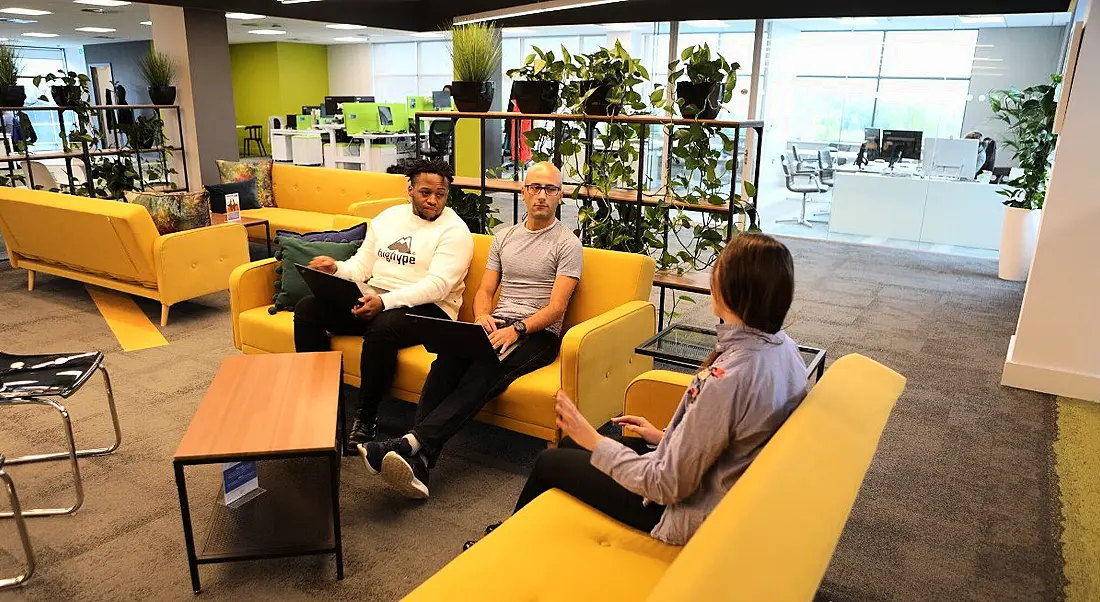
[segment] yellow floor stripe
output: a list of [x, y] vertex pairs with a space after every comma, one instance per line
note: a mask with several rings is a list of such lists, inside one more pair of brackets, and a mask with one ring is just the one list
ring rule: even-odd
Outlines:
[[88, 292], [124, 351], [134, 351], [169, 344], [165, 338], [129, 295], [115, 291], [87, 285]]
[[1058, 436], [1054, 444], [1055, 462], [1062, 504], [1063, 524], [1062, 544], [1065, 569], [1067, 602], [1083, 602], [1100, 600], [1100, 403], [1087, 402], [1066, 398], [1058, 398]]

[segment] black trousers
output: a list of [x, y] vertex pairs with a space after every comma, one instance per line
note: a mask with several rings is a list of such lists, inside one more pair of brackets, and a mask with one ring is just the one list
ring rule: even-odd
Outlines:
[[331, 349], [329, 334], [363, 336], [360, 366], [361, 381], [358, 417], [369, 422], [376, 419], [379, 405], [391, 388], [397, 364], [397, 354], [400, 349], [422, 343], [415, 334], [408, 314], [413, 314], [448, 319], [448, 315], [434, 303], [408, 308], [387, 309], [371, 320], [357, 318], [349, 312], [334, 311], [311, 295], [304, 298], [296, 305], [294, 315], [295, 350], [299, 352], [327, 351]]
[[494, 360], [474, 361], [452, 355], [440, 354], [434, 362], [424, 385], [415, 415], [415, 425], [411, 431], [428, 457], [429, 468], [434, 466], [444, 444], [472, 419], [489, 400], [503, 392], [516, 378], [552, 363], [559, 353], [560, 339], [554, 333], [545, 330], [530, 334], [502, 363]]
[[[659, 522], [665, 507], [654, 503], [643, 505], [643, 497], [627, 489], [591, 464], [591, 452], [583, 449], [567, 447], [567, 440], [563, 440], [561, 448], [544, 450], [537, 458], [533, 469], [517, 501], [516, 512], [547, 490], [557, 488], [610, 517], [633, 528], [647, 532], [651, 531]], [[641, 439], [625, 439], [624, 443], [641, 453], [650, 452]]]

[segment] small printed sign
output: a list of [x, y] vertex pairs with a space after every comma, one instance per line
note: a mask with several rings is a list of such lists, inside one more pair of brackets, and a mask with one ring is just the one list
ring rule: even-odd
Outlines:
[[240, 212], [240, 202], [238, 193], [226, 194], [226, 203], [227, 221], [239, 222], [241, 217]]
[[230, 507], [235, 508], [263, 492], [259, 487], [256, 462], [236, 462], [223, 465], [223, 474], [225, 505]]

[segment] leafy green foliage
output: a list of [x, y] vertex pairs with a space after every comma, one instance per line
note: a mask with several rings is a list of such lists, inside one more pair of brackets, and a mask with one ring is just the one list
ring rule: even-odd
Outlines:
[[494, 25], [479, 22], [452, 28], [452, 36], [450, 50], [455, 81], [474, 82], [486, 82], [491, 80], [501, 57], [499, 28]]
[[492, 198], [473, 192], [469, 192], [453, 185], [449, 190], [447, 205], [468, 223], [474, 223], [484, 226], [484, 230], [478, 233], [492, 233], [492, 229], [503, 222], [495, 215], [499, 212], [492, 204]]
[[576, 68], [572, 61], [572, 56], [564, 46], [561, 47], [562, 58], [556, 57], [553, 50], [545, 51], [536, 46], [532, 48], [534, 52], [526, 57], [523, 67], [509, 70], [505, 73], [509, 78], [530, 81], [564, 82], [576, 73]]
[[142, 77], [146, 82], [149, 87], [164, 87], [172, 85], [175, 78], [175, 69], [174, 62], [168, 54], [154, 50], [142, 57], [139, 62], [139, 69]]
[[1017, 88], [991, 92], [989, 98], [994, 117], [1008, 124], [1008, 134], [1003, 142], [1005, 146], [1012, 149], [1015, 157], [1023, 171], [1023, 175], [1008, 181], [1009, 188], [998, 192], [1007, 198], [1003, 202], [1006, 206], [1027, 209], [1041, 209], [1044, 203], [1051, 159], [1058, 137], [1052, 132], [1056, 108], [1055, 92], [1062, 79], [1059, 74], [1051, 74], [1051, 83], [1032, 86], [1021, 90]]
[[12, 86], [19, 85], [17, 80], [19, 69], [18, 63], [21, 57], [18, 51], [12, 46], [5, 44], [0, 44], [0, 85], [5, 85]]
[[689, 114], [694, 115], [699, 113], [702, 107], [684, 106], [685, 100], [678, 97], [671, 107], [667, 102], [668, 89], [675, 89], [676, 84], [686, 73], [688, 82], [695, 84], [707, 84], [722, 85], [718, 99], [720, 104], [726, 104], [730, 102], [736, 87], [737, 73], [741, 65], [736, 62], [730, 63], [721, 55], [717, 53], [712, 54], [708, 44], [686, 47], [681, 53], [680, 58], [669, 63], [668, 70], [667, 88], [659, 85], [650, 96], [650, 101], [655, 107], [668, 110], [673, 108], [681, 115]]
[[630, 109], [637, 114], [648, 109], [640, 93], [635, 90], [636, 86], [650, 80], [649, 73], [640, 60], [632, 57], [617, 39], [614, 48], [610, 49], [602, 47], [593, 53], [572, 55], [573, 68], [572, 73], [580, 80], [594, 81], [605, 87], [582, 90], [577, 81], [567, 85], [563, 94], [566, 106], [575, 114], [584, 114], [584, 104], [592, 94], [602, 89], [606, 89], [606, 100], [609, 105], [617, 105]]

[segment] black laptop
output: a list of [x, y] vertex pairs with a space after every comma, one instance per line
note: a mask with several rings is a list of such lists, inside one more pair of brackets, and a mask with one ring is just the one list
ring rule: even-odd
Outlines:
[[363, 293], [354, 282], [299, 264], [294, 264], [297, 270], [313, 294], [320, 300], [326, 304], [341, 309], [345, 309], [349, 311], [360, 304], [359, 299], [363, 297]]
[[426, 349], [432, 353], [456, 355], [472, 360], [480, 360], [493, 358], [501, 362], [519, 346], [514, 344], [498, 353], [492, 346], [487, 334], [479, 324], [408, 314], [415, 328]]

